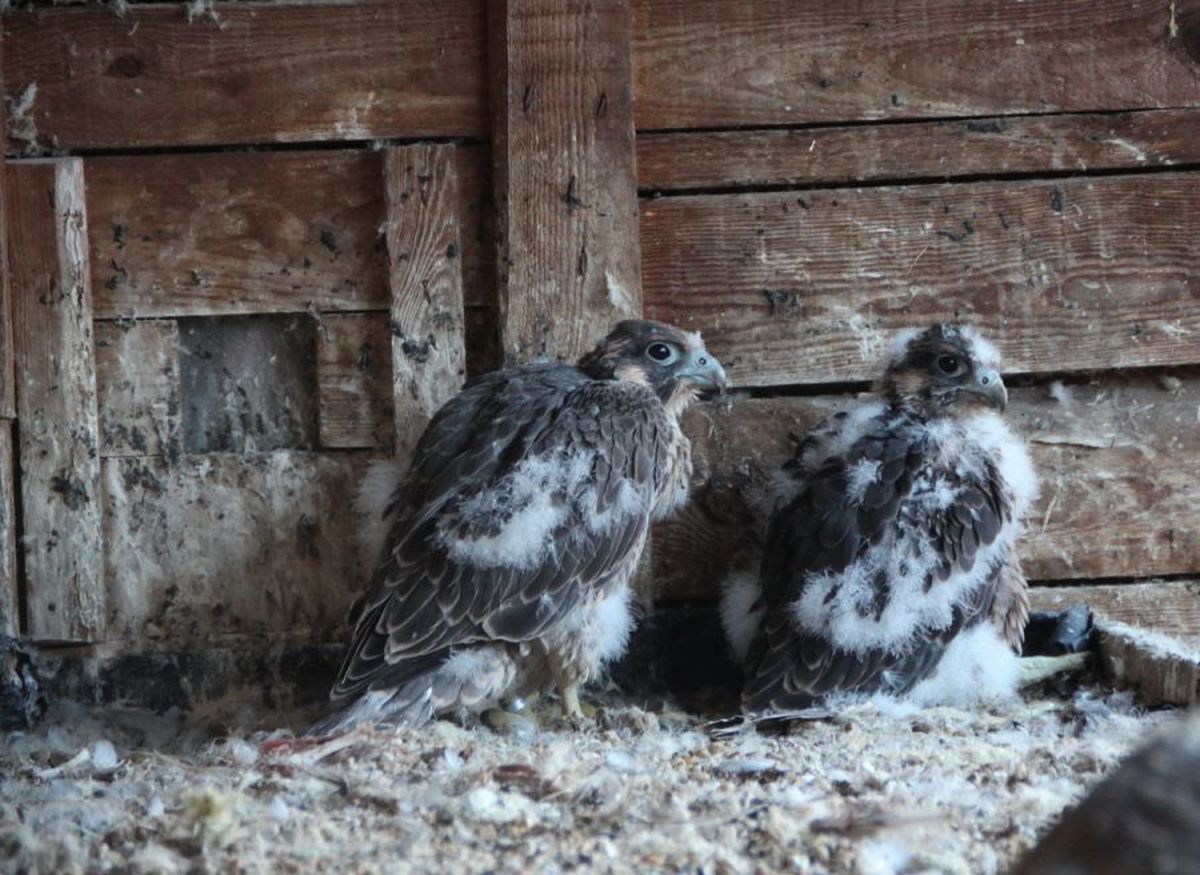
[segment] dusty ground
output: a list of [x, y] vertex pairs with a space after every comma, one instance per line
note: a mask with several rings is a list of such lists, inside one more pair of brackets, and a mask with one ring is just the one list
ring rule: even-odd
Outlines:
[[134, 712], [58, 710], [34, 733], [14, 734], [0, 742], [0, 870], [53, 872], [316, 871], [470, 871], [935, 872], [982, 873], [1002, 871], [1069, 805], [1170, 714], [1140, 714], [1125, 695], [1084, 690], [1067, 701], [1036, 698], [976, 713], [945, 709], [883, 713], [873, 704], [855, 705], [833, 721], [810, 722], [782, 737], [751, 732], [729, 740], [712, 740], [700, 720], [666, 708], [602, 707], [595, 727], [579, 733], [562, 726], [512, 736], [440, 722], [424, 730], [344, 736], [304, 750], [272, 745], [289, 732], [243, 732], [212, 741], [213, 725], [251, 725], [252, 718], [155, 717]]

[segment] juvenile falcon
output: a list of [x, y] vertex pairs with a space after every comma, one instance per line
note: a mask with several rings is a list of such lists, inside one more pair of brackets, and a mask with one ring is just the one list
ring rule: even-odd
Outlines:
[[581, 717], [577, 690], [624, 650], [633, 623], [630, 583], [652, 519], [662, 518], [685, 501], [691, 472], [690, 444], [678, 425], [681, 413], [702, 391], [724, 389], [726, 373], [696, 335], [651, 321], [624, 321], [576, 364], [531, 364], [488, 374], [467, 387], [436, 414], [419, 441], [403, 480], [366, 485], [386, 499], [378, 504], [386, 528], [369, 592], [361, 603], [353, 639], [330, 698], [343, 709], [311, 731], [324, 732], [377, 722], [418, 725], [439, 714], [479, 712], [511, 699], [557, 687], [567, 717]]
[[1008, 403], [997, 350], [970, 327], [942, 324], [901, 334], [891, 348], [876, 400], [834, 417], [812, 432], [785, 467], [784, 494], [769, 523], [757, 585], [725, 591], [722, 616], [735, 649], [745, 653], [747, 679], [742, 701], [748, 712], [808, 708], [834, 693], [883, 693], [925, 702], [962, 701], [1012, 692], [1028, 606], [1025, 581], [1012, 550], [1038, 485], [1026, 447], [1000, 417]]

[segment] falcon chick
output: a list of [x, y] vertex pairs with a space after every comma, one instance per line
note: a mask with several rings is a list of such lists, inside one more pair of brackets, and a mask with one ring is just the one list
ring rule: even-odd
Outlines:
[[742, 702], [748, 712], [808, 708], [834, 693], [885, 693], [924, 703], [960, 701], [1011, 694], [1028, 607], [1025, 581], [1013, 552], [1022, 517], [1035, 497], [1037, 482], [1026, 447], [1001, 419], [1007, 400], [997, 350], [970, 327], [940, 323], [924, 331], [906, 331], [894, 341], [878, 391], [880, 399], [838, 415], [815, 429], [784, 468], [784, 493], [769, 524], [758, 581], [744, 579], [723, 594], [722, 617], [735, 651], [743, 654], [748, 674]]
[[327, 732], [378, 722], [418, 725], [442, 713], [475, 713], [556, 686], [567, 717], [581, 717], [577, 690], [624, 650], [633, 624], [630, 583], [651, 524], [685, 502], [691, 471], [690, 443], [679, 427], [679, 416], [702, 391], [724, 389], [727, 375], [697, 335], [656, 322], [631, 320], [619, 323], [603, 342], [574, 365], [542, 362], [483, 375], [440, 409], [420, 439], [405, 477], [364, 484], [379, 497], [385, 531], [370, 589], [360, 606], [353, 639], [330, 698], [343, 709], [310, 731]]

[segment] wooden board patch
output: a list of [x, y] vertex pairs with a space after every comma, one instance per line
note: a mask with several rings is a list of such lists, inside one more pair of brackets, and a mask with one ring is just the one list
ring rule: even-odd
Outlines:
[[185, 453], [227, 452], [257, 452], [285, 448], [311, 448], [317, 445], [316, 321], [305, 314], [214, 317], [179, 320], [179, 362], [182, 439]]
[[168, 639], [175, 645], [200, 644], [213, 634], [270, 634], [325, 635], [340, 625], [363, 583], [357, 569], [356, 543], [357, 518], [350, 507], [366, 456], [285, 451], [244, 456], [223, 453], [183, 456], [174, 467], [159, 459], [107, 459], [103, 461], [105, 565], [109, 585], [110, 637], [123, 640]]

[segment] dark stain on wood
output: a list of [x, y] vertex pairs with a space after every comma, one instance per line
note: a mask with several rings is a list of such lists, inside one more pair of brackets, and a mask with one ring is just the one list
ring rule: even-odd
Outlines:
[[290, 448], [309, 448], [317, 445], [316, 323], [310, 317], [298, 315], [263, 315], [239, 317], [180, 318], [180, 372], [183, 448], [188, 453], [228, 451], [251, 452]]

